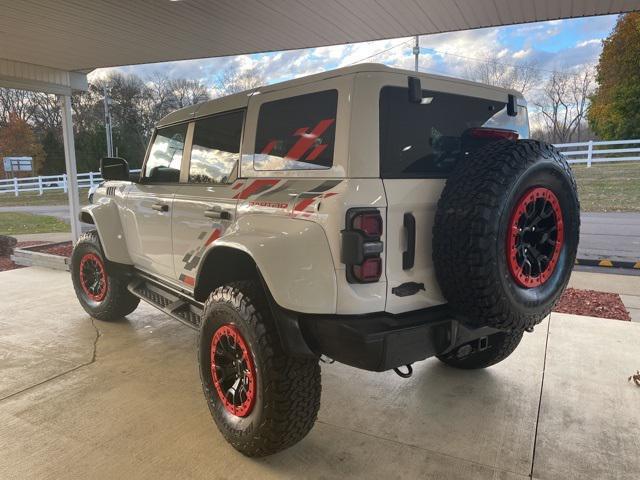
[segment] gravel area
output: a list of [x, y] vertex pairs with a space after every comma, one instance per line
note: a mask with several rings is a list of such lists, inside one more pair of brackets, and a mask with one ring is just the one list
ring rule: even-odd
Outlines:
[[556, 305], [553, 311], [560, 313], [565, 313], [590, 316], [616, 320], [631, 321], [630, 316], [618, 294], [601, 292], [592, 290], [581, 290], [568, 287]]

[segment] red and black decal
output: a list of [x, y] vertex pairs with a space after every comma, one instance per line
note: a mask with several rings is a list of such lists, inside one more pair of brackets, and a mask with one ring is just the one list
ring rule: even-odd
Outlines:
[[246, 199], [250, 196], [259, 194], [269, 189], [278, 183], [281, 180], [275, 179], [257, 179], [252, 182], [232, 198], [242, 200]]

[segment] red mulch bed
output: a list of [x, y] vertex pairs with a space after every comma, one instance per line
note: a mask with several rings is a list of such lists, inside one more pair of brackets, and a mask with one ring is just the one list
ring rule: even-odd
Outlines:
[[[73, 246], [71, 242], [66, 242], [62, 244], [54, 246], [49, 246], [45, 244], [48, 242], [36, 241], [26, 241], [24, 242], [19, 242], [16, 247], [17, 248], [34, 247], [32, 246], [42, 245], [42, 247], [33, 249], [40, 252], [63, 256], [70, 258]], [[24, 266], [15, 264], [10, 258], [9, 256], [0, 256], [0, 272], [20, 268], [24, 268]]]
[[553, 310], [555, 312], [590, 316], [618, 320], [631, 321], [630, 316], [618, 294], [601, 292], [590, 290], [583, 290], [568, 288], [564, 293]]

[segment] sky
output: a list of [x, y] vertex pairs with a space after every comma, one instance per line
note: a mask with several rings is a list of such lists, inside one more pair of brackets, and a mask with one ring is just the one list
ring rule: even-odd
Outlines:
[[[507, 65], [524, 64], [546, 71], [578, 71], [596, 64], [602, 47], [601, 42], [611, 31], [618, 16], [607, 16], [551, 21], [527, 24], [421, 36], [420, 41], [420, 71], [454, 76], [463, 77], [470, 67], [491, 58]], [[257, 69], [269, 84], [366, 61], [381, 63], [396, 67], [413, 69], [413, 38], [394, 39], [336, 46], [268, 53], [129, 66], [95, 70], [88, 78], [102, 77], [112, 71], [135, 74], [144, 78], [156, 73], [163, 73], [169, 76], [200, 80], [207, 85], [212, 85], [219, 72], [226, 69], [241, 71]]]

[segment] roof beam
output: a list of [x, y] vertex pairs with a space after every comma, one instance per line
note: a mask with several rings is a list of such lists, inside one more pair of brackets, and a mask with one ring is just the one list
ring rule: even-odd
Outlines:
[[0, 58], [0, 87], [4, 87], [25, 90], [35, 91], [61, 95], [70, 95], [73, 90], [79, 90], [86, 91], [88, 88], [87, 77], [85, 73], [64, 71], [49, 67], [10, 60]]

